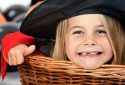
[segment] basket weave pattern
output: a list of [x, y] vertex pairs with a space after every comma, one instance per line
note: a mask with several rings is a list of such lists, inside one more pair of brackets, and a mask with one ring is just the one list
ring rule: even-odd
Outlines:
[[33, 54], [34, 55], [32, 55], [25, 57], [25, 62], [21, 65], [18, 66], [18, 69], [19, 71], [22, 84], [23, 85], [107, 85], [125, 85], [125, 66], [123, 65], [104, 65], [98, 69], [94, 70], [86, 70], [76, 65], [69, 61], [58, 61], [51, 58], [41, 56]]

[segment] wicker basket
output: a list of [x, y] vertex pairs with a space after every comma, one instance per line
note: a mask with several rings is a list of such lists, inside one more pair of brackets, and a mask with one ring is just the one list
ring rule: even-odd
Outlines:
[[76, 65], [69, 61], [57, 61], [51, 58], [41, 56], [33, 54], [34, 55], [32, 55], [25, 57], [25, 61], [22, 65], [18, 66], [19, 71], [21, 79], [22, 85], [107, 85], [125, 85], [125, 66], [121, 65], [104, 65], [98, 69], [94, 70], [86, 70]]

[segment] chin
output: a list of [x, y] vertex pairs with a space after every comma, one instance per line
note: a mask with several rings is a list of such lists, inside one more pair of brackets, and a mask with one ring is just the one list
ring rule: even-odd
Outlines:
[[94, 70], [100, 67], [83, 67], [85, 69], [90, 70]]
[[92, 64], [94, 65], [79, 65], [85, 69], [89, 70], [93, 70], [101, 67], [101, 65], [96, 65]]

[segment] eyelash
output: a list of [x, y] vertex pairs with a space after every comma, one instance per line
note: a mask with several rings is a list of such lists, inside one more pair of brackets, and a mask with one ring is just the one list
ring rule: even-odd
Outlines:
[[81, 31], [76, 31], [71, 34], [80, 34], [84, 32]]
[[[79, 30], [78, 30], [71, 33], [75, 36], [81, 36], [85, 33], [83, 31]], [[96, 33], [99, 35], [106, 35], [107, 34], [105, 30], [96, 30]]]
[[104, 30], [97, 30], [97, 33], [101, 33], [106, 34], [106, 31]]

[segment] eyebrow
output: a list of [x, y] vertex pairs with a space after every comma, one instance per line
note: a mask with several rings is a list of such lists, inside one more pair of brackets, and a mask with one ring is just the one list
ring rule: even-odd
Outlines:
[[97, 25], [94, 27], [104, 27], [104, 25]]
[[69, 31], [76, 28], [84, 28], [84, 26], [71, 26], [69, 29]]
[[72, 28], [85, 28], [82, 26], [71, 26], [73, 27], [69, 27]]
[[[84, 26], [72, 26], [68, 29], [70, 30], [76, 28], [84, 28]], [[97, 25], [94, 27], [104, 27], [104, 25]]]
[[77, 25], [69, 27], [68, 32], [69, 32], [74, 29], [77, 28], [85, 28], [82, 26], [75, 26]]

